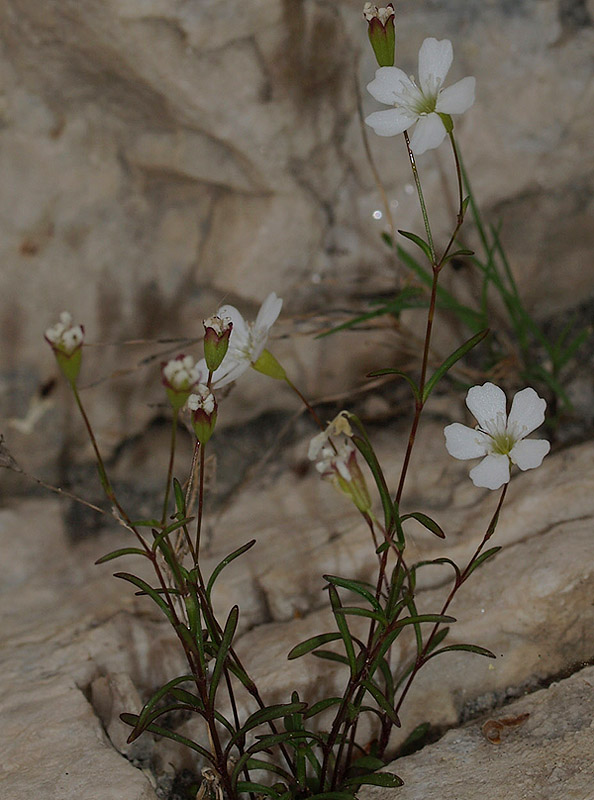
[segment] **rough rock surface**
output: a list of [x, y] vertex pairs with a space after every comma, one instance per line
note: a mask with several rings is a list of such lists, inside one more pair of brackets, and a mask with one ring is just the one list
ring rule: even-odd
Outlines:
[[[201, 319], [225, 297], [249, 310], [273, 289], [286, 298], [285, 330], [294, 336], [279, 349], [298, 384], [319, 394], [343, 390], [361, 377], [360, 360], [372, 369], [377, 337], [351, 337], [348, 349], [339, 340], [301, 343], [297, 321], [302, 313], [320, 313], [312, 328], [394, 286], [394, 268], [378, 236], [386, 222], [371, 217], [382, 206], [364, 154], [353, 77], [364, 87], [375, 71], [358, 1], [232, 0], [226, 3], [147, 0], [1, 0], [0, 223], [2, 361], [0, 365], [0, 411], [9, 421], [10, 445], [35, 468], [48, 467], [71, 439], [69, 420], [39, 388], [56, 373], [40, 334], [65, 306], [84, 322], [91, 342], [199, 336]], [[459, 135], [478, 196], [494, 220], [502, 217], [512, 264], [527, 304], [541, 317], [593, 295], [592, 271], [584, 268], [591, 239], [593, 165], [590, 138], [592, 16], [584, 2], [545, 0], [425, 3], [398, 8], [399, 64], [415, 72], [417, 47], [426, 35], [452, 38], [456, 55], [451, 79], [474, 73], [479, 84], [476, 106], [459, 124]], [[84, 381], [104, 380], [90, 404], [103, 443], [112, 448], [155, 416], [159, 381], [144, 357], [169, 350], [167, 345], [88, 348]], [[388, 189], [397, 228], [420, 230], [419, 214], [401, 141], [369, 140]], [[441, 200], [443, 172], [451, 167], [446, 146], [419, 159], [437, 230], [450, 226], [449, 203]], [[281, 387], [264, 396], [255, 389], [234, 404], [232, 418], [285, 402]], [[365, 114], [377, 107], [371, 98], [364, 97]], [[34, 434], [44, 446], [30, 448]]]
[[[10, 566], [2, 585], [3, 620], [0, 692], [3, 722], [3, 789], [12, 800], [25, 800], [33, 788], [56, 800], [74, 798], [88, 779], [97, 797], [152, 798], [150, 782], [162, 793], [173, 780], [172, 770], [196, 768], [190, 756], [174, 746], [154, 746], [148, 736], [128, 747], [120, 712], [137, 710], [152, 690], [185, 669], [167, 628], [142, 598], [135, 598], [126, 586], [109, 577], [110, 565], [92, 567], [98, 555], [127, 543], [127, 533], [112, 527], [99, 535], [72, 541], [72, 526], [64, 527], [59, 501], [31, 500], [0, 512], [3, 557]], [[515, 476], [496, 536], [504, 550], [464, 587], [451, 610], [458, 621], [451, 631], [451, 642], [475, 642], [496, 652], [495, 662], [464, 653], [448, 653], [422, 669], [402, 711], [403, 728], [393, 740], [394, 747], [422, 720], [438, 731], [484, 713], [508, 715], [506, 703], [591, 660], [594, 652], [592, 594], [594, 574], [592, 443], [548, 456], [540, 470]], [[366, 532], [344, 498], [310, 472], [297, 483], [293, 472], [268, 473], [243, 491], [214, 525], [204, 564], [207, 571], [225, 554], [254, 535], [258, 540], [257, 548], [222, 574], [215, 599], [222, 615], [237, 600], [243, 609], [238, 651], [270, 701], [285, 702], [294, 687], [305, 697], [341, 686], [341, 670], [309, 656], [289, 663], [283, 660], [292, 645], [331, 626], [319, 575], [328, 572], [366, 577], [374, 563]], [[463, 563], [480, 539], [494, 503], [494, 495], [474, 489], [463, 474], [468, 467], [448, 460], [436, 428], [429, 425], [409, 484], [411, 510], [421, 485], [436, 497], [434, 515], [448, 530], [446, 543], [420, 531], [412, 535], [410, 559], [450, 556]], [[447, 589], [447, 575], [430, 566], [420, 578], [419, 610], [439, 610]], [[394, 465], [400, 448], [389, 447], [389, 437], [377, 437], [381, 455]], [[559, 750], [558, 772], [573, 775], [572, 761]], [[396, 650], [395, 666], [407, 663], [411, 643]], [[199, 735], [192, 720], [184, 728]], [[539, 782], [543, 765], [533, 768]], [[314, 525], [304, 512], [313, 508]], [[456, 490], [436, 492], [450, 483]]]
[[[464, 800], [510, 798], [517, 800], [590, 800], [594, 783], [594, 759], [592, 750], [594, 707], [594, 668], [588, 667], [563, 680], [459, 729], [448, 732], [439, 742], [426, 748], [422, 752], [396, 761], [390, 766], [406, 783], [400, 790], [362, 789], [359, 793], [361, 800]], [[490, 741], [498, 734], [493, 722], [500, 722], [499, 743]]]

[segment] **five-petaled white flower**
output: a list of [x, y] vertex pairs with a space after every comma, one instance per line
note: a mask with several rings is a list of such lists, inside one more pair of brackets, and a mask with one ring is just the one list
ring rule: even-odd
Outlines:
[[211, 385], [221, 387], [235, 380], [252, 365], [256, 362], [263, 352], [272, 326], [279, 316], [282, 306], [282, 300], [272, 291], [263, 303], [254, 322], [248, 324], [236, 307], [229, 305], [225, 305], [218, 310], [216, 316], [222, 319], [231, 320], [232, 326], [228, 350], [221, 364], [213, 373]]
[[475, 430], [457, 422], [449, 425], [444, 429], [447, 450], [453, 457], [463, 460], [484, 457], [480, 463], [470, 471], [470, 477], [476, 486], [495, 490], [510, 481], [510, 465], [515, 463], [522, 471], [538, 467], [550, 449], [550, 443], [545, 440], [525, 440], [527, 436], [544, 422], [546, 403], [532, 388], [523, 389], [514, 396], [509, 416], [506, 412], [506, 397], [503, 391], [489, 381], [482, 386], [472, 387], [467, 394], [466, 405], [479, 423]]
[[448, 40], [439, 41], [434, 38], [426, 38], [421, 46], [418, 58], [418, 86], [413, 77], [409, 77], [399, 68], [387, 66], [378, 68], [375, 78], [366, 88], [378, 102], [395, 107], [387, 110], [372, 113], [365, 121], [381, 136], [392, 136], [404, 132], [417, 123], [410, 143], [412, 151], [417, 155], [439, 146], [446, 135], [446, 129], [439, 114], [461, 114], [473, 105], [475, 93], [475, 77], [466, 77], [446, 89], [442, 88], [453, 59], [452, 43]]

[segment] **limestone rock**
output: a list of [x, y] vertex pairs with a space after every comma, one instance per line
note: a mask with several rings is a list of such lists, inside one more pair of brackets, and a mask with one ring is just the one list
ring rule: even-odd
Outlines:
[[[192, 339], [201, 335], [200, 322], [227, 296], [249, 309], [273, 289], [286, 298], [286, 333], [295, 336], [302, 313], [348, 316], [353, 306], [367, 308], [370, 296], [395, 290], [394, 263], [379, 238], [387, 220], [376, 218], [382, 206], [364, 152], [353, 77], [364, 87], [375, 71], [358, 0], [330, 3], [263, 0], [193, 3], [137, 0], [2, 0], [0, 222], [2, 360], [0, 364], [0, 409], [9, 421], [10, 444], [31, 469], [56, 478], [51, 465], [71, 440], [71, 414], [62, 415], [47, 386], [57, 373], [40, 335], [65, 307], [86, 324], [90, 342], [110, 343], [142, 339], [146, 344], [86, 349], [85, 381], [101, 381], [89, 403], [102, 445], [111, 452], [158, 416], [158, 381], [151, 369], [166, 350], [162, 338]], [[426, 35], [452, 38], [456, 55], [451, 79], [474, 73], [479, 86], [475, 108], [456, 124], [477, 195], [492, 221], [503, 216], [505, 240], [524, 299], [539, 317], [570, 307], [594, 291], [590, 273], [582, 268], [591, 241], [588, 223], [593, 175], [590, 135], [592, 25], [587, 5], [548, 0], [481, 3], [426, 1], [398, 11], [399, 64], [414, 72], [418, 46]], [[325, 386], [314, 391], [342, 392], [358, 381], [387, 342], [384, 334], [360, 337], [353, 350], [337, 337], [316, 345], [290, 344], [280, 350], [303, 387], [324, 376]], [[397, 228], [420, 230], [418, 210], [402, 142], [374, 138], [369, 142], [387, 188]], [[443, 174], [452, 164], [446, 146], [419, 162], [438, 239], [453, 219], [443, 195]], [[276, 385], [265, 395], [257, 388], [233, 412], [282, 406], [286, 397]], [[455, 282], [463, 293], [472, 279], [466, 268]], [[365, 114], [377, 107], [367, 95], [363, 101]], [[32, 452], [33, 434], [41, 445]]]
[[[594, 762], [592, 758], [592, 720], [594, 712], [593, 694], [594, 668], [587, 667], [568, 678], [521, 699], [466, 726], [449, 732], [438, 742], [425, 748], [420, 752], [393, 762], [388, 769], [397, 773], [406, 783], [401, 789], [393, 790], [365, 787], [358, 792], [362, 800], [397, 798], [401, 800], [474, 800], [479, 797], [491, 800], [508, 797], [524, 800], [584, 800], [591, 796], [594, 779]], [[501, 742], [497, 745], [488, 740], [489, 732], [495, 732], [493, 721], [502, 723]]]

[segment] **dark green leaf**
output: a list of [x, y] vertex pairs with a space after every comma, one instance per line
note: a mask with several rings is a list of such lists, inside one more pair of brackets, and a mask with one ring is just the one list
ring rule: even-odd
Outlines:
[[338, 592], [334, 586], [329, 585], [329, 593], [332, 609], [335, 617], [336, 623], [341, 635], [344, 644], [346, 656], [348, 660], [351, 671], [351, 675], [354, 676], [356, 671], [356, 659], [352, 637], [346, 620], [343, 613], [339, 613], [342, 609], [342, 604]]
[[444, 361], [427, 382], [423, 391], [423, 403], [425, 402], [438, 382], [449, 370], [455, 363], [484, 339], [489, 334], [489, 329], [485, 329], [472, 337], [447, 358]]
[[402, 522], [407, 519], [412, 518], [419, 522], [420, 524], [440, 538], [444, 539], [446, 538], [445, 534], [437, 522], [422, 512], [412, 512], [401, 517]]
[[249, 731], [264, 723], [298, 712], [300, 712], [307, 708], [307, 704], [303, 702], [298, 702], [287, 704], [279, 704], [258, 710], [251, 715], [233, 737], [230, 744], [236, 742]]
[[322, 650], [317, 650], [313, 652], [313, 655], [319, 658], [326, 660], [337, 662], [348, 666], [349, 662], [347, 658], [341, 654], [330, 651]]
[[468, 570], [465, 576], [465, 580], [475, 570], [482, 564], [493, 556], [502, 549], [501, 546], [496, 546], [486, 551], [476, 558]]
[[246, 762], [245, 766], [246, 766], [248, 770], [264, 770], [279, 775], [289, 781], [292, 781], [292, 776], [279, 766], [273, 763], [250, 757]]
[[264, 796], [268, 796], [277, 800], [281, 797], [281, 793], [263, 784], [250, 781], [239, 781], [237, 784], [237, 792], [253, 792]]
[[239, 609], [236, 604], [229, 613], [218, 649], [209, 687], [209, 697], [211, 704], [214, 704], [217, 689], [233, 639], [237, 626], [239, 615]]
[[371, 591], [361, 582], [356, 580], [343, 578], [336, 576], [326, 574], [322, 577], [329, 583], [333, 585], [347, 589], [357, 594], [367, 600], [370, 604], [377, 612], [381, 612], [382, 610], [381, 606]]
[[450, 651], [465, 651], [491, 658], [496, 658], [496, 655], [487, 649], [476, 645], [466, 644], [455, 644], [447, 646], [435, 651], [428, 656], [427, 660], [442, 653]]
[[[151, 732], [182, 744], [199, 753], [204, 758], [213, 764], [213, 756], [208, 750], [195, 742], [185, 737], [154, 724], [151, 724], [145, 729]], [[122, 713], [119, 718], [125, 723], [134, 727], [138, 719], [137, 715], [126, 713]]]
[[367, 377], [378, 377], [386, 375], [392, 375], [404, 378], [410, 386], [416, 401], [420, 401], [420, 393], [417, 385], [413, 378], [404, 371], [393, 368], [385, 368], [383, 369], [375, 370], [367, 374]]
[[185, 518], [186, 515], [186, 507], [185, 496], [181, 485], [178, 479], [174, 477], [173, 482], [174, 494], [175, 498], [176, 506], [178, 514]]
[[418, 246], [423, 252], [427, 258], [430, 263], [433, 263], [433, 258], [429, 244], [420, 237], [414, 233], [401, 230], [397, 231], [403, 236], [410, 240]]
[[368, 465], [372, 473], [378, 489], [384, 512], [386, 532], [390, 537], [394, 527], [394, 521], [393, 516], [394, 512], [393, 505], [384, 475], [378, 460], [371, 444], [368, 438], [363, 425], [357, 416], [353, 414], [348, 414], [349, 421], [352, 421], [361, 434], [361, 436], [353, 435], [352, 441], [361, 453]]
[[399, 727], [402, 725], [393, 707], [385, 697], [380, 689], [372, 681], [366, 680], [361, 683], [372, 696], [382, 711], [386, 714], [393, 724]]
[[313, 717], [330, 707], [341, 703], [343, 698], [337, 697], [331, 697], [317, 702], [310, 707], [304, 714], [304, 719], [308, 719]]
[[172, 613], [168, 605], [160, 596], [159, 591], [156, 590], [143, 580], [134, 575], [127, 573], [115, 573], [114, 577], [122, 579], [127, 581], [138, 587], [143, 593], [151, 597], [153, 600], [161, 609], [173, 626], [175, 623]]
[[344, 606], [336, 612], [347, 615], [359, 616], [375, 620], [383, 627], [387, 626], [388, 621], [383, 613], [370, 610], [371, 609], [360, 608], [356, 606]]
[[338, 632], [333, 632], [318, 635], [310, 638], [292, 648], [287, 657], [290, 660], [298, 658], [307, 653], [328, 642], [337, 640], [341, 638], [341, 634]]
[[104, 563], [117, 558], [124, 555], [141, 555], [149, 558], [145, 550], [138, 548], [130, 547], [128, 548], [122, 548], [111, 552], [103, 556], [94, 562], [97, 565]]
[[403, 781], [396, 774], [390, 773], [371, 773], [364, 775], [346, 779], [343, 785], [373, 785], [388, 788], [397, 788], [403, 785]]
[[206, 588], [206, 593], [209, 599], [211, 594], [212, 589], [217, 578], [223, 569], [234, 560], [249, 550], [256, 543], [255, 539], [248, 542], [227, 556], [216, 566], [211, 575]]

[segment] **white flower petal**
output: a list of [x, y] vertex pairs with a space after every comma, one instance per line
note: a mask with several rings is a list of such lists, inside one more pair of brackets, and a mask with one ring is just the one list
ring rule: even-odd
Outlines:
[[469, 475], [475, 486], [495, 490], [499, 488], [510, 480], [510, 473], [509, 460], [506, 455], [492, 454], [487, 456], [475, 467], [470, 471]]
[[429, 150], [438, 147], [446, 136], [446, 130], [440, 117], [435, 113], [431, 113], [420, 117], [418, 121], [410, 141], [410, 145], [412, 150], [415, 155], [420, 155]]
[[474, 77], [466, 77], [451, 86], [444, 89], [439, 94], [436, 105], [436, 111], [448, 114], [459, 114], [463, 113], [473, 105], [475, 98], [475, 91], [476, 81]]
[[515, 464], [522, 470], [532, 469], [540, 466], [544, 458], [550, 450], [550, 443], [545, 440], [524, 440], [517, 443], [512, 449], [509, 454], [512, 461]]
[[240, 377], [250, 366], [250, 361], [245, 358], [234, 358], [232, 354], [228, 352], [219, 368], [213, 373], [212, 382], [213, 386], [219, 388], [228, 384]]
[[419, 67], [418, 75], [420, 86], [424, 93], [430, 95], [435, 94], [442, 85], [453, 61], [453, 50], [451, 42], [447, 39], [439, 41], [434, 38], [426, 38], [423, 42], [419, 51], [418, 63]]
[[449, 454], [458, 459], [463, 460], [476, 458], [487, 455], [490, 450], [489, 446], [490, 438], [486, 434], [459, 423], [454, 423], [445, 427], [444, 432], [446, 440], [446, 448]]
[[267, 332], [276, 321], [280, 313], [283, 304], [283, 300], [277, 296], [275, 292], [271, 292], [263, 303], [256, 318], [254, 326], [255, 330], [263, 329]]
[[248, 333], [248, 327], [242, 315], [237, 308], [231, 305], [223, 305], [217, 312], [217, 316], [221, 318], [225, 317], [231, 320], [233, 326], [230, 338], [230, 342], [235, 340], [236, 342], [247, 343]]
[[531, 388], [526, 388], [516, 393], [513, 400], [508, 420], [507, 427], [508, 432], [517, 440], [526, 436], [543, 424], [545, 417], [546, 401], [538, 396], [535, 390]]
[[490, 433], [503, 432], [505, 428], [506, 412], [506, 395], [499, 387], [487, 381], [484, 385], [472, 387], [468, 392], [466, 399], [466, 405], [477, 421], [481, 429]]
[[376, 134], [382, 136], [393, 136], [402, 133], [414, 124], [417, 117], [410, 112], [400, 108], [386, 110], [372, 113], [365, 120], [366, 124], [373, 128]]
[[407, 75], [401, 69], [394, 67], [381, 67], [376, 72], [374, 80], [367, 85], [367, 89], [372, 96], [381, 103], [392, 106], [396, 103], [396, 93], [401, 93], [404, 88], [409, 88], [414, 87]]

